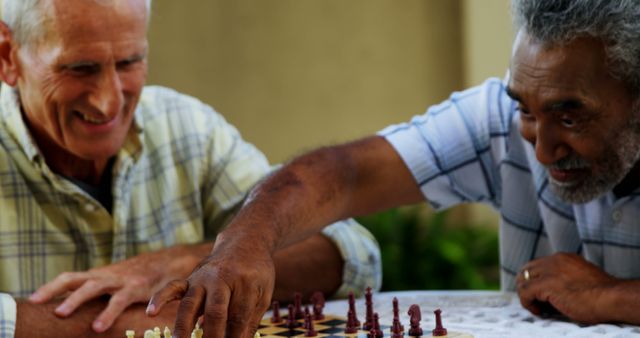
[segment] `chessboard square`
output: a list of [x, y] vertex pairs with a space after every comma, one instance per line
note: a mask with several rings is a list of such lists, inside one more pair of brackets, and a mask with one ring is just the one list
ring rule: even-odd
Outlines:
[[322, 324], [314, 323], [314, 327], [315, 331], [319, 331], [329, 328], [331, 328], [331, 326], [324, 325]]
[[275, 335], [278, 337], [299, 337], [304, 336], [305, 332], [306, 331], [296, 330], [288, 330], [286, 331], [279, 332]]
[[267, 327], [258, 329], [258, 333], [259, 332], [262, 334], [278, 334], [282, 332], [286, 332], [290, 331], [290, 330], [286, 328], [275, 327], [271, 326], [273, 327]]
[[323, 321], [319, 322], [323, 325], [332, 326], [337, 326], [342, 324], [346, 324], [346, 320], [336, 319], [330, 319], [332, 320]]
[[320, 330], [317, 330], [318, 332], [330, 334], [339, 333], [344, 333], [345, 328], [333, 327], [328, 327], [328, 328]]

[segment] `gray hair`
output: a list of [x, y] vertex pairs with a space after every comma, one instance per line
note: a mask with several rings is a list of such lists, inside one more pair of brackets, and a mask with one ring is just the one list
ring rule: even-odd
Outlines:
[[601, 40], [604, 44], [609, 70], [613, 76], [625, 82], [636, 94], [640, 94], [640, 1], [636, 0], [512, 0], [512, 9], [515, 27], [519, 30], [523, 29], [532, 38], [544, 44], [555, 45], [562, 45], [580, 37], [591, 37]]
[[[0, 0], [0, 4], [1, 20], [5, 22], [12, 31], [13, 37], [19, 45], [24, 45], [40, 37], [46, 32], [44, 30], [47, 19], [45, 12], [46, 7], [42, 4], [42, 0]], [[147, 22], [150, 18], [151, 4], [152, 0], [145, 0], [147, 8]], [[106, 0], [92, 0], [102, 3]]]

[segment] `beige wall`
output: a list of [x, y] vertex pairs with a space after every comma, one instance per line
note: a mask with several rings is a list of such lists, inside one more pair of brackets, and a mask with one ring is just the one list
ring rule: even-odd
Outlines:
[[[503, 76], [507, 67], [512, 34], [508, 9], [510, 0], [183, 0], [155, 0], [150, 37], [150, 83], [166, 85], [195, 96], [212, 105], [240, 130], [245, 138], [263, 150], [273, 162], [284, 161], [301, 152], [318, 146], [349, 140], [372, 133], [391, 123], [403, 121], [448, 97], [449, 93], [480, 82], [488, 76]], [[495, 218], [484, 209], [471, 208], [468, 212], [475, 218], [492, 222]]]

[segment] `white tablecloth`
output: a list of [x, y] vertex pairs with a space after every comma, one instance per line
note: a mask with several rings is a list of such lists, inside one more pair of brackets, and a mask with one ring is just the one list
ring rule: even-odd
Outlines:
[[[393, 317], [392, 308], [392, 297], [398, 297], [401, 319], [406, 329], [409, 322], [407, 311], [410, 305], [416, 304], [420, 306], [422, 314], [422, 329], [429, 333], [435, 326], [434, 310], [438, 308], [442, 310], [443, 326], [452, 331], [466, 332], [477, 338], [516, 337], [533, 337], [537, 338], [550, 337], [640, 337], [640, 327], [624, 325], [603, 324], [591, 326], [582, 326], [561, 320], [540, 318], [522, 308], [516, 295], [512, 293], [505, 293], [489, 291], [410, 291], [406, 292], [387, 292], [374, 294], [373, 299], [375, 311], [379, 314], [382, 324], [390, 325]], [[324, 312], [346, 317], [349, 303], [345, 300], [328, 301]], [[357, 314], [360, 320], [364, 320], [365, 310], [364, 298], [356, 300]]]

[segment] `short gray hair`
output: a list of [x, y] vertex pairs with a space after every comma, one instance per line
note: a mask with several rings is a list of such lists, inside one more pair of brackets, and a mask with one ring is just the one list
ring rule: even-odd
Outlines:
[[601, 40], [604, 45], [609, 69], [612, 75], [625, 82], [636, 95], [640, 93], [640, 1], [636, 0], [512, 0], [512, 11], [516, 29], [523, 30], [532, 38], [544, 44], [555, 45], [562, 45], [580, 37], [591, 37]]
[[[1, 18], [9, 27], [12, 31], [13, 37], [19, 45], [24, 45], [36, 38], [40, 37], [44, 32], [45, 24], [47, 19], [45, 13], [46, 7], [42, 5], [42, 0], [0, 0], [0, 6]], [[150, 18], [151, 4], [152, 0], [145, 0], [147, 8], [147, 22]], [[104, 0], [92, 0], [98, 2], [104, 2]]]

